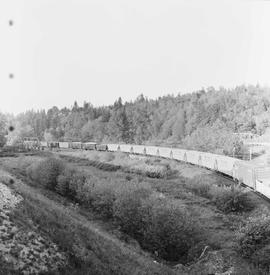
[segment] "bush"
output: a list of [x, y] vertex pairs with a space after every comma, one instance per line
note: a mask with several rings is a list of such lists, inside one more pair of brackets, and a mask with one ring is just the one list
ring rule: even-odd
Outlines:
[[55, 190], [57, 183], [58, 176], [62, 173], [65, 167], [64, 163], [60, 160], [55, 158], [48, 158], [46, 159], [41, 161], [37, 163], [32, 164], [27, 170], [27, 173], [30, 178], [34, 181], [43, 186], [52, 190]]
[[79, 186], [81, 186], [85, 183], [86, 179], [86, 177], [82, 172], [77, 170], [77, 169], [69, 167], [67, 167], [63, 170], [62, 174], [59, 175], [57, 179], [56, 191], [60, 194], [64, 196], [66, 196], [72, 199], [76, 199], [77, 191], [78, 193]]
[[208, 183], [204, 182], [204, 180], [200, 177], [198, 178], [196, 178], [189, 181], [186, 187], [190, 190], [195, 194], [206, 198], [211, 198], [210, 190], [212, 186]]
[[237, 249], [240, 255], [243, 257], [251, 260], [251, 262], [258, 266], [268, 269], [270, 268], [270, 220], [270, 216], [262, 216], [262, 217], [250, 219], [245, 226], [241, 228], [237, 234]]
[[210, 199], [216, 205], [218, 209], [226, 213], [235, 212], [245, 212], [253, 210], [255, 208], [255, 204], [250, 196], [249, 192], [246, 191], [239, 187], [234, 187], [218, 186], [214, 184], [210, 185], [209, 183], [204, 182], [202, 178], [200, 177], [196, 179], [190, 180], [186, 186], [187, 189], [191, 190], [194, 194]]
[[249, 193], [244, 191], [240, 188], [235, 188], [233, 189], [225, 187], [215, 187], [210, 190], [212, 197], [213, 195], [213, 200], [216, 205], [218, 209], [226, 213], [235, 212], [245, 212], [250, 211], [254, 209], [255, 205], [251, 198]]
[[190, 250], [195, 247], [195, 245], [201, 241], [202, 237], [202, 228], [198, 225], [196, 221], [191, 218], [190, 213], [186, 210], [181, 208], [173, 203], [169, 202], [166, 200], [155, 200], [152, 206], [152, 212], [149, 216], [150, 220], [148, 222], [144, 238], [145, 242], [143, 246], [156, 254], [160, 257], [168, 261], [179, 261], [182, 263], [186, 263], [189, 258], [190, 261]]
[[92, 178], [88, 177], [87, 178], [82, 184], [77, 185], [76, 196], [76, 200], [78, 201], [87, 207], [92, 207], [93, 198], [92, 193], [94, 187], [94, 183], [92, 182]]
[[144, 212], [142, 206], [144, 200], [148, 199], [152, 193], [151, 189], [143, 186], [137, 185], [133, 185], [129, 184], [128, 190], [122, 190], [118, 192], [117, 198], [114, 204], [113, 214], [116, 221], [120, 226], [122, 231], [128, 234], [139, 241], [141, 240], [144, 233], [145, 226], [145, 222]]
[[113, 187], [115, 187], [116, 186], [109, 184], [111, 183], [97, 183], [99, 184], [95, 184], [92, 190], [90, 195], [91, 201], [91, 205], [95, 211], [99, 213], [107, 218], [112, 218], [113, 216], [113, 206], [115, 199], [116, 201], [115, 191]]
[[251, 262], [255, 264], [257, 266], [265, 269], [269, 271], [267, 272], [270, 272], [270, 244], [266, 244], [263, 248], [256, 250], [251, 257]]
[[140, 174], [151, 178], [165, 178], [169, 176], [172, 172], [169, 166], [165, 165], [151, 165], [144, 163], [138, 163], [140, 164], [136, 164], [130, 167], [129, 166], [124, 168], [124, 171], [134, 173]]
[[201, 227], [190, 217], [190, 213], [186, 210], [179, 207], [165, 198], [162, 198], [149, 189], [139, 185], [135, 185], [125, 192], [121, 193], [114, 203], [114, 218], [119, 225], [122, 231], [130, 235], [138, 241], [143, 248], [168, 261], [180, 261], [184, 263], [191, 259], [194, 254], [191, 249], [202, 239]]

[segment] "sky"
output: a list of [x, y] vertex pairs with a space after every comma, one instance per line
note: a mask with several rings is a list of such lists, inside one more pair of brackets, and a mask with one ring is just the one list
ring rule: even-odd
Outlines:
[[[71, 107], [76, 99], [80, 106], [85, 101], [90, 102], [95, 106], [112, 104], [120, 95], [124, 101], [134, 100], [141, 92], [150, 99], [169, 94], [181, 94], [209, 87], [232, 87], [243, 84], [257, 84], [270, 86], [270, 1], [220, 0], [206, 1], [196, 0], [113, 0], [0, 0], [0, 111], [16, 114], [31, 109], [47, 109], [53, 106], [64, 107]], [[8, 21], [13, 20], [15, 25], [9, 26]], [[10, 73], [14, 74], [14, 78], [9, 78]]]

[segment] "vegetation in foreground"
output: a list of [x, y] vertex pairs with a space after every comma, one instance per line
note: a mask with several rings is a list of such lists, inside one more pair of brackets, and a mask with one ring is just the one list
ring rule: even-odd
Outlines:
[[[69, 204], [63, 204], [63, 200], [51, 195], [52, 200], [43, 195], [40, 189], [25, 185], [23, 182], [13, 177], [14, 181], [11, 187], [21, 194], [24, 199], [16, 209], [10, 214], [10, 218], [15, 225], [19, 228], [20, 232], [27, 231], [29, 232], [38, 231], [44, 236], [49, 237], [64, 252], [68, 260], [66, 265], [47, 274], [147, 274], [174, 274], [173, 270], [158, 263], [154, 263], [151, 258], [140, 250], [124, 243], [107, 233], [97, 224], [79, 213], [76, 208]], [[14, 274], [12, 267], [3, 265], [0, 269], [0, 273], [8, 271], [2, 274]], [[10, 184], [8, 180], [5, 184]]]
[[186, 263], [188, 259], [189, 252], [192, 247], [203, 240], [202, 235], [202, 230], [197, 222], [191, 218], [189, 211], [178, 206], [164, 197], [161, 197], [149, 187], [143, 183], [131, 181], [119, 183], [111, 182], [97, 182], [90, 178], [85, 176], [82, 172], [65, 165], [60, 159], [52, 158], [48, 158], [33, 164], [27, 169], [27, 173], [32, 182], [41, 186], [57, 192], [61, 195], [92, 209], [107, 218], [112, 219], [120, 226], [121, 230], [137, 240], [141, 246], [164, 260]]
[[[11, 160], [8, 167], [17, 167], [14, 171], [34, 186], [34, 190], [49, 190], [44, 193], [55, 200], [60, 200], [56, 193], [61, 194], [63, 201], [72, 201], [79, 204], [79, 209], [84, 209], [89, 213], [96, 213], [103, 221], [119, 228], [121, 232], [120, 238], [129, 241], [133, 239], [140, 244], [136, 249], [140, 247], [149, 252], [158, 260], [174, 263], [182, 263], [186, 265], [181, 267], [181, 272], [192, 273], [200, 271], [203, 265], [208, 271], [202, 274], [220, 271], [213, 262], [213, 258], [218, 257], [217, 261], [224, 259], [224, 272], [231, 266], [235, 264], [235, 259], [242, 255], [238, 249], [238, 256], [233, 251], [233, 247], [238, 246], [234, 231], [238, 229], [240, 224], [245, 225], [245, 221], [258, 207], [252, 204], [248, 212], [234, 204], [227, 209], [223, 210], [219, 208], [214, 198], [218, 195], [227, 194], [235, 191], [221, 186], [211, 187], [211, 177], [189, 180], [176, 177], [165, 180], [138, 176], [134, 174], [119, 172], [114, 173], [107, 171], [99, 172], [99, 170], [83, 164], [70, 162], [68, 165], [60, 159], [54, 158], [26, 157], [16, 161]], [[19, 216], [30, 215], [36, 224], [41, 224], [48, 234], [55, 236], [55, 240], [74, 256], [78, 256], [75, 262], [79, 261], [81, 267], [86, 269], [92, 264], [85, 264], [81, 252], [74, 251], [74, 243], [81, 239], [79, 228], [68, 225], [69, 213], [63, 222], [61, 216], [56, 215], [55, 209], [49, 210], [32, 197], [31, 202], [32, 206], [27, 205]], [[263, 274], [264, 270], [258, 273], [259, 268], [246, 263], [239, 274]], [[71, 236], [67, 233], [67, 238], [72, 240], [68, 247], [63, 245], [68, 241], [64, 233], [67, 229], [73, 232]], [[88, 241], [84, 239], [79, 245], [82, 249]], [[251, 201], [250, 194], [246, 194], [243, 198], [250, 197], [246, 201], [247, 205]], [[35, 207], [45, 209], [44, 211], [34, 211]], [[210, 250], [200, 259], [205, 249]], [[237, 194], [246, 193], [237, 189]], [[205, 183], [208, 179], [209, 186]], [[73, 270], [77, 268], [73, 266]]]
[[242, 256], [250, 261], [255, 265], [259, 267], [263, 268], [270, 273], [270, 265], [269, 261], [270, 255], [270, 218], [269, 213], [265, 214], [262, 214], [258, 216], [250, 218], [243, 227], [241, 227], [237, 233], [237, 250]]
[[[121, 169], [126, 172], [140, 174], [152, 178], [167, 179], [174, 176], [181, 165], [174, 161], [162, 160], [157, 158], [145, 157], [131, 158], [127, 155], [123, 153], [118, 153], [104, 152], [102, 153], [96, 152], [64, 151], [66, 152], [61, 152], [60, 157], [68, 161], [78, 163], [81, 165], [92, 166], [107, 171], [113, 171]], [[195, 194], [211, 200], [216, 205], [218, 209], [226, 213], [233, 212], [248, 212], [255, 208], [255, 205], [250, 196], [250, 192], [239, 186], [229, 185], [231, 186], [225, 186], [213, 184], [206, 181], [199, 177], [195, 179], [188, 180], [185, 188], [191, 191]]]
[[187, 188], [191, 190], [194, 193], [200, 196], [210, 199], [216, 206], [220, 210], [225, 213], [235, 213], [248, 212], [254, 209], [256, 205], [254, 201], [251, 197], [250, 191], [247, 190], [239, 185], [235, 186], [233, 182], [231, 186], [222, 186], [210, 184], [204, 181], [199, 177], [194, 180], [190, 180], [187, 184]]

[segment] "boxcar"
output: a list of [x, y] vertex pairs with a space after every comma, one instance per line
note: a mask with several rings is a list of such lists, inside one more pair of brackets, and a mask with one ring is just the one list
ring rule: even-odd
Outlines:
[[69, 147], [69, 142], [59, 142], [59, 147], [63, 149], [68, 149]]
[[257, 179], [256, 182], [256, 191], [260, 192], [260, 193], [269, 198], [270, 198], [270, 180], [268, 179], [260, 179], [262, 180]]
[[118, 150], [118, 146], [120, 145], [117, 144], [110, 144], [106, 145], [108, 146], [108, 151], [116, 152]]
[[97, 144], [96, 146], [96, 150], [99, 151], [107, 151], [108, 149], [108, 148], [107, 144]]
[[184, 153], [186, 153], [186, 162], [197, 165], [199, 165], [201, 160], [201, 152], [197, 151], [190, 151], [188, 150]]
[[82, 142], [72, 142], [71, 144], [71, 148], [74, 149], [82, 149]]
[[40, 149], [43, 150], [46, 148], [48, 148], [48, 142], [44, 141], [41, 141], [40, 144]]
[[132, 145], [128, 144], [120, 144], [120, 148], [121, 152], [123, 152], [130, 153], [131, 151], [131, 147], [134, 147]]
[[48, 147], [51, 149], [55, 148], [59, 148], [59, 142], [48, 142]]
[[97, 143], [91, 142], [86, 142], [82, 144], [82, 149], [87, 150], [96, 150], [96, 147]]
[[134, 145], [132, 146], [133, 150], [133, 153], [136, 154], [140, 154], [144, 155], [147, 154], [147, 149], [146, 149], [147, 147], [143, 145]]
[[24, 148], [28, 150], [37, 149], [40, 147], [40, 143], [38, 138], [34, 137], [27, 137], [23, 138], [23, 144]]
[[159, 156], [159, 154], [158, 147], [156, 146], [146, 146], [146, 151], [147, 155], [154, 156]]
[[248, 186], [252, 188], [256, 189], [256, 168], [253, 164], [249, 163], [246, 161], [236, 161], [235, 164], [235, 178], [238, 179], [239, 182], [243, 183]]
[[215, 159], [217, 160], [217, 170], [222, 173], [230, 176], [234, 177], [235, 164], [237, 161], [237, 159], [230, 157], [220, 155], [216, 155]]

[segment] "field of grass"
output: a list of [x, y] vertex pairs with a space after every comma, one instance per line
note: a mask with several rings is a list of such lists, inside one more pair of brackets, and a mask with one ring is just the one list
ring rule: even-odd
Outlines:
[[[85, 201], [71, 196], [60, 196], [55, 191], [44, 188], [35, 181], [29, 179], [27, 173], [29, 167], [42, 160], [44, 156], [29, 156], [18, 158], [4, 158], [0, 160], [2, 167], [22, 180], [13, 184], [13, 188], [23, 195], [25, 199], [21, 207], [17, 209], [13, 216], [15, 222], [25, 227], [37, 227], [45, 234], [50, 236], [70, 256], [69, 266], [60, 271], [66, 274], [174, 274], [206, 274], [225, 271], [234, 268], [235, 274], [265, 274], [258, 267], [254, 267], [247, 259], [242, 259], [235, 249], [237, 245], [236, 232], [245, 225], [247, 220], [260, 214], [269, 212], [268, 204], [249, 191], [242, 202], [246, 204], [246, 196], [252, 201], [252, 208], [249, 212], [241, 208], [242, 203], [235, 205], [235, 201], [239, 201], [239, 197], [233, 193], [233, 206], [226, 212], [217, 202], [218, 195], [231, 198], [231, 191], [227, 187], [231, 182], [211, 172], [197, 167], [194, 174], [189, 173], [193, 167], [181, 163], [145, 158], [127, 160], [128, 156], [120, 154], [112, 157], [111, 153], [93, 152], [94, 156], [90, 156], [91, 152], [87, 152], [87, 156], [72, 152], [60, 158], [66, 163], [86, 178], [95, 191], [90, 194], [92, 205], [86, 205]], [[110, 217], [100, 215], [104, 209], [104, 199], [107, 211], [131, 224], [135, 221], [131, 219], [126, 220], [125, 212], [110, 212], [110, 207], [117, 207], [108, 200], [108, 195], [116, 196], [112, 190], [122, 189], [133, 184], [147, 187], [153, 195], [149, 201], [154, 201], [153, 206], [148, 203], [140, 209], [152, 209], [156, 218], [164, 217], [156, 201], [167, 202], [173, 205], [173, 209], [184, 209], [196, 224], [200, 232], [200, 243], [190, 249], [184, 266], [178, 262], [167, 262], [149, 249], [147, 245], [136, 241], [136, 230], [134, 237], [130, 236], [130, 228], [127, 232], [121, 229], [129, 228], [115, 222], [114, 216]], [[134, 165], [140, 167], [145, 165], [154, 166], [165, 166], [168, 171], [177, 171], [163, 177], [150, 177], [143, 169], [141, 173], [127, 169]], [[121, 205], [125, 205], [125, 201], [116, 198], [118, 209]], [[102, 163], [112, 165], [103, 167]], [[119, 166], [118, 170], [110, 167]], [[240, 205], [239, 212], [235, 207]], [[132, 194], [133, 202], [137, 203]], [[126, 169], [121, 169], [125, 165]]]

